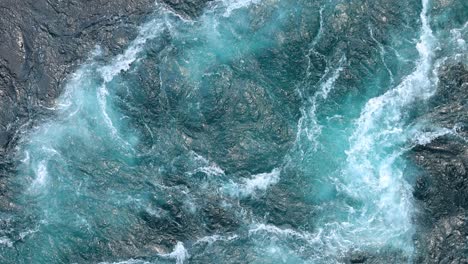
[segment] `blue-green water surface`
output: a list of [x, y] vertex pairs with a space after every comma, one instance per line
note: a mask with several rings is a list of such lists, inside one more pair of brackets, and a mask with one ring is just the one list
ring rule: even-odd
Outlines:
[[388, 13], [378, 13], [371, 2], [350, 1], [225, 0], [210, 2], [198, 18], [189, 18], [176, 14], [163, 4], [155, 4], [153, 13], [139, 29], [140, 33], [121, 55], [111, 57], [98, 47], [67, 81], [52, 116], [48, 116], [34, 129], [24, 132], [14, 158], [18, 164], [10, 181], [15, 210], [1, 214], [0, 263], [343, 263], [352, 252], [398, 256], [399, 261], [411, 263], [414, 254], [415, 206], [412, 198], [411, 165], [403, 156], [413, 145], [430, 139], [417, 121], [420, 109], [436, 90], [438, 64], [454, 54], [466, 52], [466, 26], [454, 24], [453, 35], [438, 38], [448, 31], [433, 27], [430, 0], [411, 1], [394, 6], [379, 0], [377, 6], [389, 8]]

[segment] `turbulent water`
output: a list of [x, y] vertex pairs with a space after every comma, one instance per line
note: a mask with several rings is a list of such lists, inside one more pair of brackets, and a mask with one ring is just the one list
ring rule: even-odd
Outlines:
[[68, 80], [52, 114], [45, 117], [31, 130], [23, 131], [15, 155], [14, 177], [9, 178], [13, 209], [1, 213], [0, 260], [4, 263], [340, 263], [356, 252], [374, 256], [392, 256], [400, 263], [411, 263], [415, 255], [414, 241], [416, 205], [412, 199], [412, 165], [405, 155], [415, 144], [424, 144], [445, 133], [457, 133], [430, 127], [419, 118], [426, 111], [425, 104], [436, 91], [438, 69], [445, 60], [466, 60], [467, 25], [454, 22], [452, 30], [440, 29], [432, 21], [450, 20], [450, 12], [430, 16], [433, 4], [430, 0], [408, 1], [387, 14], [372, 9], [373, 3], [350, 1], [225, 0], [209, 2], [200, 17], [188, 18], [159, 3], [155, 4], [153, 13], [139, 29], [139, 35], [120, 55], [113, 57], [98, 47]]

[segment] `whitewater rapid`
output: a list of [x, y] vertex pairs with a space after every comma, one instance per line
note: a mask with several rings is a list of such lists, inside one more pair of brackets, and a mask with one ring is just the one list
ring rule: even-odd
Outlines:
[[[428, 13], [430, 3], [426, 0], [422, 4], [420, 16], [421, 25], [419, 41], [416, 45], [419, 57], [412, 73], [403, 78], [398, 85], [379, 96], [370, 99], [364, 106], [358, 118], [353, 121], [353, 127], [348, 137], [349, 146], [344, 151], [346, 155], [346, 164], [340, 169], [333, 171], [328, 175], [322, 175], [315, 190], [328, 189], [343, 200], [329, 201], [320, 206], [317, 232], [298, 233], [262, 225], [253, 230], [285, 236], [297, 236], [313, 248], [320, 248], [320, 253], [313, 253], [312, 259], [317, 263], [325, 263], [333, 261], [351, 251], [371, 251], [385, 245], [401, 251], [408, 256], [412, 256], [414, 228], [413, 218], [415, 211], [412, 199], [412, 188], [405, 177], [404, 172], [406, 165], [403, 156], [410, 148], [414, 140], [423, 139], [410, 125], [407, 114], [416, 103], [428, 100], [435, 92], [437, 81], [434, 65], [434, 55], [437, 45], [437, 41], [430, 27]], [[308, 159], [314, 159], [312, 155], [325, 155], [317, 149], [321, 145], [320, 136], [323, 127], [317, 117], [317, 112], [335, 85], [342, 71], [345, 61], [343, 57], [339, 62], [335, 62], [335, 69], [327, 68], [318, 84], [318, 91], [308, 98], [300, 88], [299, 92], [304, 101], [298, 125], [295, 153], [288, 159], [288, 163], [294, 163], [293, 158], [303, 160], [298, 162], [304, 171], [319, 165], [311, 165]], [[393, 85], [394, 77], [382, 56], [384, 48], [379, 44], [381, 59]], [[330, 193], [325, 193], [322, 199], [329, 199]], [[446, 134], [445, 130], [430, 139]], [[311, 47], [308, 56], [315, 50]], [[370, 29], [371, 37], [376, 41]], [[311, 85], [307, 82], [300, 85]], [[316, 45], [317, 39], [311, 44]], [[321, 30], [316, 37], [320, 37]]]
[[[18, 190], [16, 200], [29, 222], [0, 240], [10, 258], [23, 262], [52, 263], [59, 261], [106, 263], [239, 263], [342, 263], [351, 253], [362, 252], [373, 255], [388, 251], [409, 262], [414, 254], [415, 208], [412, 196], [412, 187], [405, 173], [409, 163], [404, 155], [416, 144], [425, 144], [442, 135], [456, 132], [455, 128], [425, 133], [409, 113], [427, 101], [437, 91], [437, 61], [435, 52], [440, 44], [430, 26], [430, 1], [423, 0], [419, 18], [420, 27], [416, 46], [404, 47], [417, 54], [392, 55], [393, 43], [383, 45], [371, 25], [364, 26], [376, 48], [376, 66], [386, 75], [370, 77], [391, 80], [375, 88], [364, 81], [355, 88], [349, 84], [354, 58], [340, 49], [334, 53], [321, 49], [334, 23], [332, 14], [344, 6], [333, 1], [310, 6], [308, 1], [294, 3], [278, 0], [222, 0], [210, 2], [199, 18], [185, 18], [163, 4], [155, 3], [154, 12], [122, 54], [113, 57], [97, 46], [90, 58], [68, 79], [53, 115], [32, 130], [24, 133], [17, 150], [18, 165], [14, 185]], [[398, 75], [390, 62], [393, 57], [399, 63], [412, 66], [411, 72]], [[466, 51], [466, 44], [460, 37], [466, 26], [451, 32], [459, 50]]]

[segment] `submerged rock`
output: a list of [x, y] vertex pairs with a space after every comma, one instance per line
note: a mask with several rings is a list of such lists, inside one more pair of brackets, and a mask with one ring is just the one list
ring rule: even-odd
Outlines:
[[[2, 37], [0, 44], [0, 103], [2, 110], [0, 114], [0, 154], [4, 153], [7, 148], [14, 142], [14, 134], [24, 123], [34, 121], [37, 116], [53, 107], [55, 100], [62, 90], [64, 82], [70, 73], [88, 58], [98, 44], [109, 56], [119, 54], [136, 35], [138, 26], [153, 12], [155, 4], [154, 0], [85, 1], [81, 0], [65, 1], [36, 1], [32, 0], [22, 1], [7, 0], [0, 3], [0, 33]], [[196, 1], [166, 1], [168, 5], [179, 11], [192, 16], [199, 14], [208, 0], [198, 0]]]
[[[154, 0], [126, 1], [19, 1], [7, 0], [0, 4], [0, 62], [0, 158], [0, 211], [8, 216], [0, 219], [0, 262], [30, 261], [91, 262], [133, 260], [138, 261], [206, 263], [215, 260], [226, 263], [304, 263], [408, 263], [415, 253], [417, 263], [466, 262], [468, 191], [467, 108], [468, 68], [463, 60], [444, 61], [439, 69], [438, 91], [428, 104], [407, 97], [418, 98], [420, 90], [385, 95], [418, 68], [416, 39], [423, 33], [432, 38], [432, 32], [419, 32], [422, 17], [445, 14], [442, 8], [463, 6], [463, 1], [435, 1], [430, 14], [421, 13], [420, 1], [296, 1], [247, 1], [165, 0], [161, 3], [180, 16], [176, 19], [166, 12], [155, 18], [166, 21], [165, 28], [154, 38], [140, 38], [146, 45], [123, 62], [112, 60], [130, 48], [142, 22], [152, 19]], [[410, 213], [398, 211], [412, 193], [400, 176], [400, 163], [386, 157], [407, 149], [397, 135], [410, 126], [403, 121], [427, 120], [442, 129], [409, 143], [415, 145], [408, 155], [420, 167], [412, 195], [416, 198], [415, 237], [407, 226]], [[72, 73], [81, 65], [88, 68], [76, 85], [85, 92], [75, 94], [86, 106], [51, 121], [52, 129], [39, 130], [31, 145], [20, 146], [24, 160], [15, 160], [15, 149], [23, 131], [41, 123], [42, 117], [52, 115], [58, 98]], [[27, 198], [19, 187], [18, 175], [46, 188], [43, 195], [34, 193]], [[98, 67], [84, 63], [97, 46], [102, 54], [91, 59]], [[448, 22], [441, 17], [431, 25], [441, 31]], [[108, 69], [105, 64], [118, 69], [102, 84]], [[361, 140], [353, 153], [349, 151], [355, 136]], [[415, 77], [408, 88], [416, 87], [422, 79]], [[445, 48], [439, 48], [434, 57], [444, 57]], [[217, 3], [233, 4], [224, 11]], [[354, 154], [360, 158], [347, 167]], [[424, 75], [432, 71], [425, 69], [415, 73]], [[362, 127], [355, 124], [363, 114]], [[205, 5], [215, 8], [204, 14]], [[40, 218], [44, 215], [51, 218], [49, 223]], [[457, 22], [464, 14], [456, 11]], [[368, 104], [369, 113], [361, 113]]]
[[433, 122], [437, 126], [446, 130], [445, 134], [430, 143], [413, 148], [413, 156], [416, 162], [423, 170], [417, 178], [414, 191], [414, 195], [421, 205], [422, 212], [418, 217], [420, 231], [417, 236], [417, 246], [420, 255], [417, 259], [418, 263], [464, 263], [468, 261], [468, 223], [467, 219], [468, 201], [468, 144], [467, 140], [468, 108], [467, 102], [468, 90], [468, 64], [459, 62], [450, 62], [443, 65], [439, 75], [440, 80], [437, 93], [434, 95], [432, 103], [433, 109], [424, 118]]
[[24, 123], [32, 121], [42, 113], [54, 107], [54, 101], [63, 89], [63, 82], [72, 71], [89, 56], [97, 44], [112, 55], [121, 51], [135, 35], [135, 29], [152, 11], [154, 4], [154, 0], [132, 1], [123, 0], [113, 1], [19, 1], [9, 0], [0, 2], [0, 33], [2, 37], [0, 44], [0, 103], [2, 110], [0, 114], [0, 153], [4, 153], [5, 149], [13, 146], [15, 133]]

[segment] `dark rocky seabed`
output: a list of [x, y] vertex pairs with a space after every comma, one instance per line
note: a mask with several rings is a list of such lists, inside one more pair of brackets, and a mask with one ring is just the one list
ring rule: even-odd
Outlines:
[[0, 263], [468, 263], [468, 43], [468, 0], [393, 1], [241, 0], [223, 1], [189, 0], [69, 0], [4, 0], [0, 1], [0, 231]]

